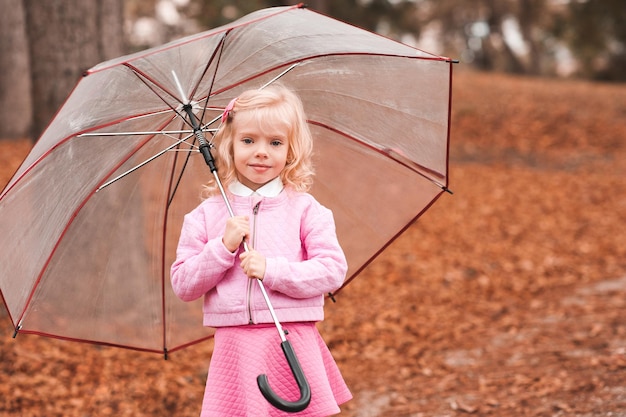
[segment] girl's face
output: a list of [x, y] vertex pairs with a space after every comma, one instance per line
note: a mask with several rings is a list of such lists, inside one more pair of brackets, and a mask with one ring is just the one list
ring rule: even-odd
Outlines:
[[280, 123], [268, 123], [264, 121], [263, 126], [250, 112], [242, 111], [237, 114], [233, 121], [234, 134], [233, 141], [233, 159], [239, 181], [254, 191], [279, 176], [286, 164], [289, 146], [288, 139], [288, 133], [285, 126]]

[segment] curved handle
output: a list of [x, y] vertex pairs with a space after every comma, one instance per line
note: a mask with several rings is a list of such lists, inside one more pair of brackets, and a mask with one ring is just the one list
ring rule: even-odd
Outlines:
[[263, 374], [257, 377], [257, 382], [261, 392], [268, 402], [278, 409], [288, 412], [295, 413], [303, 410], [309, 405], [311, 398], [311, 394], [310, 387], [303, 372], [293, 349], [289, 341], [282, 341], [281, 347], [290, 367], [300, 391], [300, 398], [293, 402], [282, 399], [273, 391], [269, 385], [267, 375]]

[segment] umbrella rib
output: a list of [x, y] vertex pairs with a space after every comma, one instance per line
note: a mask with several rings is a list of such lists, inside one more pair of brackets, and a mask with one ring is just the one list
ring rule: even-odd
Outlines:
[[174, 148], [178, 146], [182, 143], [187, 141], [187, 140], [191, 135], [179, 140], [175, 143], [167, 147], [151, 157], [123, 173], [99, 186], [95, 191], [98, 192], [121, 179], [135, 171], [151, 162]]
[[192, 91], [191, 96], [194, 97], [199, 87], [200, 83], [207, 73], [209, 68], [219, 51], [219, 54], [217, 58], [216, 68], [211, 79], [210, 85], [208, 91], [204, 108], [203, 107], [200, 119], [203, 120], [207, 110], [209, 102], [209, 98], [214, 85], [217, 74], [217, 69], [221, 60], [225, 43], [226, 36], [230, 33], [230, 29], [223, 34], [221, 38], [218, 46], [213, 52], [211, 57], [207, 63], [201, 76], [199, 77], [197, 82]]
[[138, 68], [134, 66], [129, 63], [122, 64], [132, 71], [153, 93], [159, 98], [169, 107], [173, 110], [176, 111], [163, 97], [162, 95], [156, 92], [154, 88], [155, 86], [162, 90], [166, 94], [181, 104], [186, 104], [173, 93], [169, 91], [164, 87], [147, 74]]
[[306, 61], [320, 58], [338, 56], [371, 56], [390, 57], [422, 60], [448, 62], [448, 58], [440, 57], [424, 57], [395, 54], [389, 54], [365, 52], [337, 52], [333, 53], [312, 55], [304, 57], [300, 57], [266, 69], [243, 78], [232, 84], [223, 87], [216, 91], [212, 92], [212, 95], [217, 95], [249, 82], [254, 79], [262, 76], [283, 67], [297, 64], [298, 65]]
[[321, 127], [341, 135], [365, 147], [392, 159], [401, 165], [407, 168], [433, 183], [444, 191], [450, 192], [447, 187], [424, 173], [425, 172], [432, 174], [438, 177], [445, 178], [445, 175], [424, 166], [413, 161], [409, 164], [397, 158], [393, 157], [388, 149], [381, 149], [359, 139], [329, 125], [309, 119], [307, 123]]
[[[184, 162], [182, 166], [179, 174], [174, 186], [172, 187], [170, 182], [170, 194], [167, 202], [166, 209], [169, 209], [170, 206], [181, 182], [184, 171], [185, 172], [186, 168], [191, 156], [191, 154], [195, 146], [196, 151], [198, 150], [198, 146], [196, 144], [196, 138], [194, 134], [194, 139], [192, 143], [189, 143], [190, 147], [188, 150], [179, 150], [182, 152], [186, 152], [187, 154]], [[177, 159], [178, 158], [174, 158], [173, 164], [176, 165]], [[189, 142], [183, 141], [178, 144], [187, 143]], [[174, 172], [174, 169], [171, 170]]]
[[[148, 135], [163, 135], [172, 137], [173, 135], [182, 134], [188, 134], [190, 137], [194, 132], [191, 130], [161, 130], [159, 131], [144, 131], [122, 132], [97, 132], [85, 133], [77, 135], [77, 137], [90, 137], [125, 136], [133, 136], [137, 135], [141, 136]], [[203, 128], [203, 131], [208, 132], [212, 132], [218, 129], [211, 129]]]
[[341, 287], [335, 291], [326, 295], [334, 301], [335, 301], [334, 297], [348, 285], [353, 280], [376, 258], [388, 247], [413, 224], [438, 200], [445, 190], [442, 190], [435, 195], [430, 202], [401, 229], [376, 251], [370, 258], [345, 280]]
[[190, 125], [186, 120], [186, 118], [175, 108], [171, 104], [167, 102], [163, 96], [156, 91], [155, 87], [157, 87], [163, 91], [163, 92], [171, 97], [179, 103], [183, 105], [188, 104], [183, 102], [178, 98], [171, 92], [154, 80], [148, 75], [136, 67], [128, 63], [124, 63], [124, 65], [132, 71], [137, 77], [143, 83], [168, 107], [179, 117], [183, 120], [189, 125]]
[[[125, 64], [139, 79], [142, 82], [168, 107], [186, 124], [191, 127], [191, 123], [187, 121], [186, 117], [169, 103], [157, 92], [153, 86], [157, 86], [163, 90], [168, 95], [183, 105], [188, 105], [189, 103], [181, 101], [181, 99], [177, 98], [174, 94], [168, 91], [146, 74], [140, 70], [134, 67], [129, 64]], [[206, 131], [211, 131], [207, 127], [219, 120], [222, 115], [218, 115], [210, 121], [202, 126], [201, 125], [201, 130]], [[209, 108], [208, 103], [208, 95], [207, 98], [201, 100], [206, 100], [207, 104], [204, 109]], [[182, 87], [179, 87], [184, 100], [184, 94], [182, 91]], [[175, 80], [178, 79], [174, 74]], [[222, 108], [214, 108], [220, 110]]]
[[[110, 136], [121, 136], [144, 135], [156, 135], [160, 134], [169, 135], [174, 135], [186, 133], [192, 134], [193, 130], [175, 130], [169, 131], [161, 129], [153, 131], [111, 132], [95, 132], [99, 129], [121, 124], [121, 123], [135, 120], [141, 118], [170, 113], [172, 110], [169, 105], [167, 110], [161, 110], [133, 115], [110, 121], [106, 123], [89, 127], [81, 132], [77, 132], [76, 137], [87, 137]], [[203, 131], [211, 131], [208, 128], [209, 124], [203, 126]], [[221, 111], [222, 107], [216, 108], [211, 106], [211, 109]], [[66, 140], [72, 136], [64, 139]]]
[[259, 90], [263, 89], [275, 82], [279, 79], [281, 78], [290, 71], [296, 67], [301, 64], [302, 61], [298, 61], [289, 66], [289, 67], [273, 78], [260, 87]]
[[[188, 103], [181, 102], [175, 95], [159, 85], [156, 81], [152, 80], [149, 76], [137, 68], [129, 64], [125, 63], [124, 65], [128, 67], [138, 78], [141, 81], [167, 106], [182, 120], [191, 127], [191, 124], [187, 120], [185, 116], [183, 115], [175, 108], [169, 103], [157, 92], [153, 86], [157, 86], [163, 90], [168, 95], [176, 100], [183, 105], [187, 105]], [[221, 115], [218, 115], [210, 121], [202, 126], [201, 125], [201, 130], [206, 131], [212, 131], [206, 128], [220, 119]], [[208, 105], [208, 95], [206, 99]], [[209, 107], [207, 106], [205, 109]]]

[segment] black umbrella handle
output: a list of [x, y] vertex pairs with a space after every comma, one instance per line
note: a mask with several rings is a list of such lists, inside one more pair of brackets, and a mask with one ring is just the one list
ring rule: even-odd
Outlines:
[[273, 391], [269, 384], [267, 375], [263, 374], [257, 377], [257, 381], [259, 388], [265, 399], [275, 407], [286, 412], [296, 413], [303, 410], [309, 405], [311, 398], [311, 392], [310, 387], [292, 347], [289, 341], [286, 340], [281, 343], [281, 347], [287, 360], [300, 391], [300, 398], [295, 401], [288, 401], [281, 398]]

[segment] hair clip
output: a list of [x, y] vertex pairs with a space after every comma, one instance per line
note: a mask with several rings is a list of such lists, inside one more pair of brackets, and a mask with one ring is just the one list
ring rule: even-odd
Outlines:
[[225, 123], [234, 107], [237, 97], [233, 99], [232, 99], [225, 108], [221, 118], [221, 122], [224, 123]]

